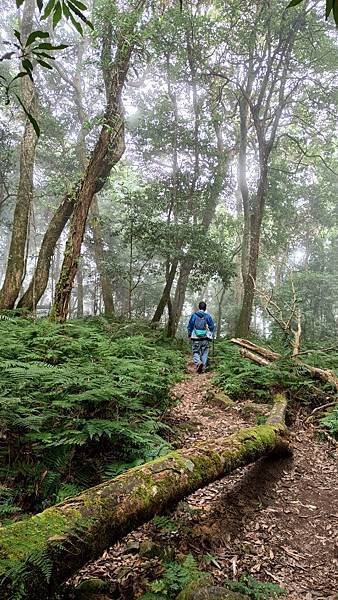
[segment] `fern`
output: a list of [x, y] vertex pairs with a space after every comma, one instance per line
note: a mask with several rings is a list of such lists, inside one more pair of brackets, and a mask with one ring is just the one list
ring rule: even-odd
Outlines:
[[[228, 341], [223, 341], [218, 344], [217, 353], [217, 367], [214, 382], [234, 399], [251, 398], [258, 402], [266, 402], [271, 396], [271, 390], [283, 388], [290, 391], [290, 395], [302, 403], [317, 404], [321, 397], [325, 398], [332, 388], [329, 384], [311, 380], [308, 376], [308, 372], [301, 366], [295, 363], [287, 357], [279, 360], [266, 367], [255, 364], [241, 357], [237, 348]], [[324, 358], [316, 364], [323, 368], [331, 365], [335, 358], [331, 356], [330, 362]]]
[[237, 581], [227, 579], [225, 583], [228, 589], [244, 594], [249, 598], [253, 600], [271, 600], [275, 599], [279, 596], [284, 595], [286, 592], [276, 584], [268, 582], [261, 582], [249, 575], [245, 574]]
[[327, 429], [332, 436], [338, 439], [338, 404], [334, 408], [327, 416], [322, 419], [321, 418], [320, 424], [323, 428]]
[[182, 590], [192, 582], [201, 579], [205, 576], [205, 573], [199, 570], [198, 565], [194, 557], [190, 554], [185, 557], [183, 562], [170, 561], [164, 564], [165, 571], [163, 577], [152, 582], [149, 586], [149, 591], [142, 596], [140, 600], [149, 600], [153, 598], [161, 599], [166, 597], [169, 600], [176, 598], [179, 592]]
[[[14, 490], [13, 506], [25, 505], [26, 510], [38, 510], [56, 501], [65, 485], [79, 487], [94, 484], [125, 469], [125, 465], [140, 463], [158, 456], [170, 447], [161, 436], [164, 430], [158, 419], [171, 401], [168, 393], [170, 385], [180, 377], [184, 363], [183, 356], [174, 345], [164, 340], [161, 333], [152, 331], [149, 327], [120, 322], [110, 323], [102, 319], [86, 319], [59, 325], [43, 319], [35, 323], [22, 317], [0, 320], [0, 358], [2, 365], [0, 384], [0, 432], [3, 442], [0, 452], [0, 475], [5, 484]], [[130, 337], [133, 329], [137, 335]]]

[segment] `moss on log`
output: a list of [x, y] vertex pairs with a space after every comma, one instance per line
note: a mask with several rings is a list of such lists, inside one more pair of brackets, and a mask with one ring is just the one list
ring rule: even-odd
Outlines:
[[251, 463], [271, 452], [285, 451], [283, 412], [283, 398], [277, 396], [273, 411], [272, 422], [252, 428], [243, 429], [229, 437], [196, 443], [189, 448], [176, 451], [149, 463], [132, 469], [110, 481], [103, 483], [46, 510], [24, 521], [17, 522], [0, 530], [0, 595], [1, 599], [26, 598], [32, 600], [50, 597], [60, 584], [89, 560], [97, 558], [105, 549], [141, 524], [196, 490], [230, 473], [235, 469]]

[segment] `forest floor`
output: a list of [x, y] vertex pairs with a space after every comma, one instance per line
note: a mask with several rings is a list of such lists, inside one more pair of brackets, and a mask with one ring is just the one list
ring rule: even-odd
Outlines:
[[[296, 415], [290, 433], [293, 457], [278, 459], [262, 459], [253, 465], [236, 471], [231, 475], [192, 494], [164, 517], [151, 522], [134, 531], [106, 552], [99, 560], [86, 566], [76, 577], [76, 582], [93, 577], [109, 581], [115, 592], [111, 597], [126, 600], [137, 598], [146, 590], [148, 582], [160, 577], [163, 571], [163, 559], [172, 560], [191, 553], [203, 568], [211, 573], [217, 583], [222, 584], [225, 578], [237, 578], [244, 573], [249, 573], [257, 579], [275, 583], [286, 590], [286, 600], [338, 600], [338, 524], [338, 487], [337, 448], [317, 439], [314, 430], [300, 415]], [[223, 408], [209, 404], [205, 393], [212, 387], [211, 374], [197, 375], [190, 366], [188, 377], [173, 388], [173, 395], [180, 401], [165, 418], [175, 433], [177, 447], [188, 446], [193, 442], [211, 437], [223, 437], [243, 427], [257, 424], [257, 414], [251, 402], [237, 402]]]

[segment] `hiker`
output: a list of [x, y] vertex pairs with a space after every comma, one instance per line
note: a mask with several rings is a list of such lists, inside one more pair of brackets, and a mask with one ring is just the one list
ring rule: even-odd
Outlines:
[[209, 340], [213, 338], [213, 334], [215, 327], [213, 320], [210, 314], [206, 313], [206, 303], [202, 301], [199, 304], [199, 310], [192, 314], [189, 321], [187, 329], [188, 329], [188, 336], [192, 343], [192, 347], [193, 359], [196, 370], [199, 374], [205, 372], [208, 357], [209, 347]]

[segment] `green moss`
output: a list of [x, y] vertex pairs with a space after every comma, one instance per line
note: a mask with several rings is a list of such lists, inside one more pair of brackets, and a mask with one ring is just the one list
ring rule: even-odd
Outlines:
[[84, 526], [84, 520], [79, 511], [74, 509], [63, 513], [59, 510], [53, 507], [25, 521], [15, 523], [0, 530], [0, 572], [6, 572], [11, 564], [26, 560], [28, 556], [33, 553], [45, 551], [48, 543], [59, 543], [66, 538], [72, 531], [75, 532], [80, 525]]

